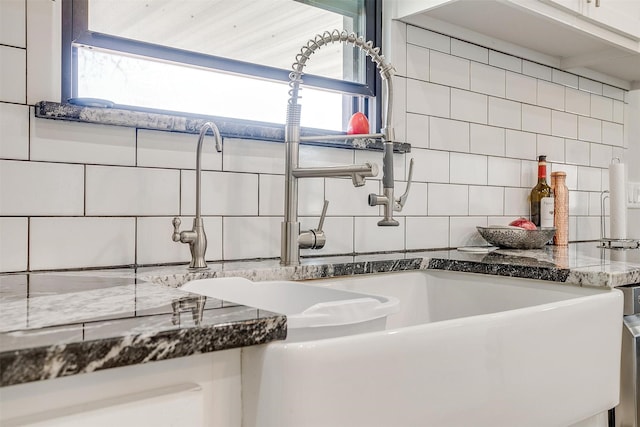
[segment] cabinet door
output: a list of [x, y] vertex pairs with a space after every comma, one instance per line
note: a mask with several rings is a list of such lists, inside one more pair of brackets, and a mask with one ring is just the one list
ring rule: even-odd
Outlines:
[[583, 15], [588, 19], [604, 26], [611, 30], [619, 33], [636, 40], [640, 40], [640, 0], [599, 0], [599, 6], [596, 6], [596, 0], [592, 0], [586, 3], [586, 6], [583, 11]]
[[108, 427], [119, 426], [162, 427], [187, 426], [204, 426], [204, 420], [203, 416], [205, 409], [202, 390], [197, 384], [182, 384], [124, 396], [87, 403], [74, 407], [60, 409], [38, 414], [33, 422], [21, 424], [30, 427]]

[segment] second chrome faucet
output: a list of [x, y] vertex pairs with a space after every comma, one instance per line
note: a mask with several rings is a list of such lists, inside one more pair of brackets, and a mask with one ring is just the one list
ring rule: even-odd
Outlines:
[[212, 122], [206, 122], [200, 129], [196, 152], [196, 215], [193, 222], [193, 226], [192, 230], [179, 231], [181, 221], [177, 216], [172, 221], [174, 229], [172, 236], [172, 241], [189, 244], [191, 255], [190, 269], [202, 269], [207, 267], [205, 260], [205, 255], [207, 247], [207, 240], [203, 220], [201, 214], [201, 165], [202, 149], [205, 136], [209, 129], [212, 131], [215, 139], [215, 147], [218, 152], [222, 152], [222, 145], [220, 133], [216, 125]]

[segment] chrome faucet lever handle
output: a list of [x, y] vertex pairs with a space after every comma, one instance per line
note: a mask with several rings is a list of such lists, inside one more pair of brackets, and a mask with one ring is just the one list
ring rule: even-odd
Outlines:
[[172, 236], [172, 240], [175, 242], [179, 242], [181, 237], [180, 236], [180, 231], [179, 229], [181, 224], [181, 220], [177, 217], [174, 217], [172, 221], [172, 222], [174, 229]]
[[323, 232], [323, 230], [322, 230], [329, 202], [328, 200], [324, 200], [323, 208], [322, 211], [318, 227], [317, 227], [316, 231]]
[[301, 249], [320, 249], [324, 247], [326, 243], [326, 237], [323, 230], [322, 230], [324, 223], [329, 202], [325, 199], [318, 227], [317, 229], [313, 229], [306, 231], [300, 233], [298, 237], [298, 244]]
[[398, 212], [402, 211], [408, 197], [409, 192], [411, 187], [412, 179], [414, 164], [414, 160], [413, 157], [410, 161], [408, 177], [407, 185], [405, 191], [395, 202], [394, 211]]

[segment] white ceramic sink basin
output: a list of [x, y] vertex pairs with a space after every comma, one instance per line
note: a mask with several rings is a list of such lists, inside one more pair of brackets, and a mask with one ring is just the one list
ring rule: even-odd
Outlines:
[[575, 287], [540, 281], [441, 271], [418, 271], [311, 281], [315, 285], [395, 297], [400, 300], [400, 311], [388, 318], [386, 330], [333, 338], [290, 343], [286, 341], [242, 349], [243, 426], [302, 427], [306, 426], [491, 427], [566, 427], [614, 407], [618, 402], [622, 306], [622, 294], [616, 290]]

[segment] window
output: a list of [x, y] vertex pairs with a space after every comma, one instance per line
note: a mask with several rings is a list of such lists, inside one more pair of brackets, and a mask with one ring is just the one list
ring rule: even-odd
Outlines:
[[[119, 0], [63, 0], [63, 98], [82, 97], [108, 99], [123, 108], [163, 110], [228, 117], [274, 123], [284, 123], [288, 92], [288, 75], [300, 47], [318, 33], [336, 28], [363, 35], [379, 47], [379, 0]], [[371, 117], [380, 117], [374, 110], [377, 79], [376, 67], [358, 50], [346, 44], [333, 44], [318, 51], [305, 67], [302, 122], [303, 126], [331, 130], [343, 130], [353, 111], [363, 111]]]

